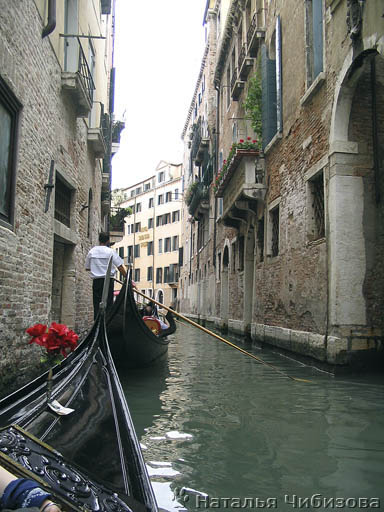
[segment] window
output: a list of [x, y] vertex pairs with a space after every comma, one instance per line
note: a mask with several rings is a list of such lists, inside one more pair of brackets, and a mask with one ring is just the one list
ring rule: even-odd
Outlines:
[[149, 203], [148, 208], [153, 208], [154, 206], [154, 198], [149, 198]]
[[172, 212], [172, 222], [176, 222], [180, 221], [180, 212], [179, 210], [177, 211]]
[[87, 232], [87, 236], [89, 239], [91, 231], [91, 226], [92, 208], [92, 204], [93, 196], [92, 189], [89, 189], [88, 202], [88, 219]]
[[169, 267], [164, 267], [164, 283], [168, 283], [169, 281], [170, 275], [170, 271]]
[[141, 187], [137, 187], [135, 191], [136, 195], [140, 194], [142, 192], [142, 188]]
[[261, 56], [262, 74], [262, 115], [263, 137], [263, 147], [265, 148], [278, 132], [282, 132], [282, 60], [281, 37], [281, 24], [279, 15], [276, 19], [275, 36], [272, 42], [269, 54], [265, 45], [262, 46]]
[[140, 232], [141, 230], [141, 223], [139, 222], [135, 224], [135, 233]]
[[170, 223], [171, 218], [170, 213], [168, 213], [163, 215], [163, 224], [167, 224]]
[[162, 170], [162, 172], [159, 172], [158, 177], [158, 182], [160, 183], [164, 181], [165, 179], [165, 174]]
[[162, 279], [163, 269], [161, 268], [157, 268], [156, 271], [156, 284], [162, 283]]
[[154, 220], [153, 218], [149, 218], [148, 221], [148, 229], [154, 228], [153, 227], [153, 220]]
[[71, 209], [72, 189], [67, 186], [60, 178], [57, 174], [56, 178], [55, 193], [55, 212], [54, 216], [56, 220], [57, 220], [68, 227], [70, 227], [71, 213]]
[[153, 241], [151, 241], [147, 243], [147, 254], [148, 256], [153, 255]]
[[152, 281], [153, 279], [153, 267], [151, 266], [149, 267], [147, 267], [147, 281]]
[[133, 260], [133, 245], [131, 245], [127, 247], [127, 263], [131, 263]]
[[162, 253], [163, 241], [164, 240], [160, 239], [158, 241], [158, 253]]
[[131, 231], [131, 225], [127, 224], [126, 227], [127, 225], [127, 230], [126, 234], [129, 235], [130, 235]]
[[134, 274], [134, 280], [136, 283], [140, 281], [140, 269], [135, 269]]
[[140, 245], [138, 244], [137, 243], [134, 247], [134, 257], [136, 258], [140, 257]]
[[175, 251], [179, 249], [179, 236], [173, 236], [172, 239], [172, 251]]
[[307, 205], [308, 207], [308, 236], [311, 241], [325, 237], [325, 222], [324, 199], [324, 177], [323, 170], [308, 181], [309, 200]]
[[146, 183], [144, 186], [144, 190], [146, 191], [150, 189], [150, 183]]
[[306, 0], [305, 4], [306, 12], [306, 56], [307, 78], [307, 88], [311, 85], [319, 74], [323, 71], [323, 0]]
[[169, 268], [169, 277], [168, 282], [172, 283], [176, 283], [178, 281], [179, 277], [179, 271], [178, 264], [171, 264]]
[[262, 217], [257, 223], [257, 262], [260, 262], [259, 263], [264, 261], [264, 217]]
[[124, 247], [119, 247], [118, 252], [118, 253], [120, 257], [120, 258], [124, 259]]
[[172, 193], [170, 192], [166, 192], [166, 195], [165, 202], [169, 202], [172, 201]]
[[163, 194], [160, 194], [158, 197], [158, 205], [164, 204], [164, 198]]
[[175, 189], [174, 194], [174, 199], [175, 201], [179, 199], [179, 189]]
[[164, 252], [170, 252], [171, 250], [171, 239], [172, 238], [168, 237], [164, 239]]
[[232, 262], [231, 269], [232, 273], [235, 273], [236, 271], [236, 242], [232, 242], [231, 249]]
[[244, 269], [244, 249], [245, 241], [244, 236], [240, 236], [239, 238], [238, 245], [238, 269], [239, 271], [243, 271]]
[[132, 197], [134, 197], [135, 193], [135, 191], [133, 190], [131, 190], [130, 195]]
[[227, 109], [229, 108], [230, 104], [230, 97], [231, 99], [230, 90], [231, 79], [230, 72], [230, 67], [228, 64], [226, 75], [226, 90], [227, 98], [226, 105]]
[[137, 203], [136, 206], [136, 213], [142, 212], [141, 211], [141, 203]]
[[279, 205], [276, 206], [269, 211], [269, 253], [272, 257], [276, 257], [279, 253]]

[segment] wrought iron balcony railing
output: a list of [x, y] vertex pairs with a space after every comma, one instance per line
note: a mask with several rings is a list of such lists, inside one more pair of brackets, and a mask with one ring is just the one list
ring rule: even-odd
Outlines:
[[95, 87], [91, 72], [86, 58], [79, 38], [77, 38], [79, 49], [78, 67], [77, 72], [79, 75], [85, 86], [89, 100], [92, 102], [93, 96], [93, 90], [95, 90]]

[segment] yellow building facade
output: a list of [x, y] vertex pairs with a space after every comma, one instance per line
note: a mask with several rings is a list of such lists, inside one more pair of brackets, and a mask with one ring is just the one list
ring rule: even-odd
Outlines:
[[122, 189], [118, 194], [125, 199], [119, 204], [119, 208], [130, 208], [132, 213], [125, 218], [123, 238], [113, 246], [124, 260], [125, 264], [132, 266], [134, 281], [141, 292], [168, 306], [175, 306], [178, 296], [179, 265], [182, 255], [179, 250], [180, 245], [182, 205], [183, 196], [182, 191], [181, 164], [176, 164], [160, 161], [154, 175], [130, 187]]

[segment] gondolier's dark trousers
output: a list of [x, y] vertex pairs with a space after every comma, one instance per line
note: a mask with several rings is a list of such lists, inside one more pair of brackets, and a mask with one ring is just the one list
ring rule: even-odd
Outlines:
[[[93, 297], [94, 315], [94, 319], [96, 319], [99, 310], [99, 306], [102, 298], [102, 294], [104, 283], [104, 278], [97, 278], [93, 280]], [[114, 282], [111, 278], [108, 295], [107, 304], [107, 308], [111, 307], [113, 303], [113, 298]]]

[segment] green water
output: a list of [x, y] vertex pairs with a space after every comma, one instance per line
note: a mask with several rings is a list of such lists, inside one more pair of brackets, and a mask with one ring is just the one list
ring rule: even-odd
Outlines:
[[294, 495], [302, 500], [320, 494], [322, 499], [344, 498], [344, 507], [336, 507], [336, 502], [329, 501], [328, 506], [316, 509], [350, 508], [367, 511], [363, 501], [354, 505], [353, 498], [380, 498], [380, 507], [384, 508], [383, 472], [384, 468], [384, 376], [358, 376], [336, 377], [271, 350], [254, 348], [249, 350], [291, 376], [310, 379], [311, 383], [295, 382], [192, 327], [178, 324], [178, 331], [169, 348], [168, 360], [157, 367], [120, 374], [130, 409], [159, 506], [166, 511], [222, 510], [231, 509], [256, 510], [256, 499], [275, 498], [278, 510], [292, 510], [298, 506], [285, 501], [285, 494], [292, 503]]

